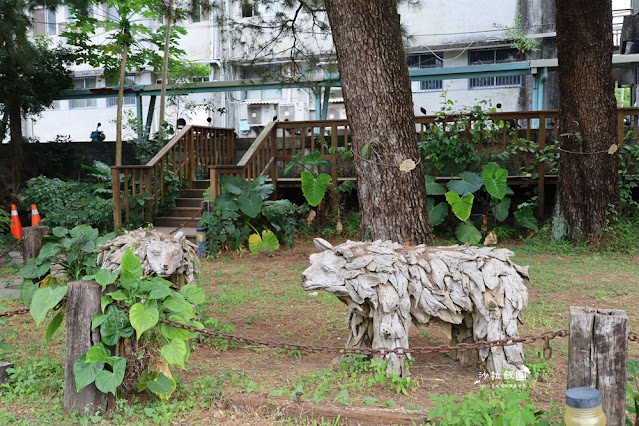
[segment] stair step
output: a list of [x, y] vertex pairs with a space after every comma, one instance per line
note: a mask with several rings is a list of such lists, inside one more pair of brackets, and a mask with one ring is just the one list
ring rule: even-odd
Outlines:
[[194, 189], [201, 189], [206, 190], [210, 185], [210, 180], [194, 180], [192, 183]]
[[181, 198], [202, 198], [204, 193], [205, 189], [181, 189], [179, 193]]
[[195, 207], [200, 208], [203, 200], [203, 198], [193, 198], [181, 197], [176, 199], [176, 207]]
[[177, 217], [164, 216], [160, 217], [156, 217], [154, 221], [154, 227], [168, 227], [172, 230], [179, 226], [180, 227], [191, 227], [196, 228], [200, 218], [195, 218], [191, 220], [190, 216], [188, 217]]
[[[202, 207], [174, 207], [172, 208], [168, 208], [164, 210], [164, 216], [171, 217], [179, 217], [185, 220], [192, 217], [195, 213], [200, 213]], [[200, 218], [202, 214], [197, 214], [195, 218]]]

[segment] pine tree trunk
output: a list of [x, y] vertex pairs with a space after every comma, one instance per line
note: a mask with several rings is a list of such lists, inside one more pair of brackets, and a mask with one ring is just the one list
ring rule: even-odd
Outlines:
[[[431, 226], [426, 206], [426, 194], [423, 170], [420, 163], [410, 172], [399, 171], [400, 164], [408, 159], [418, 162], [420, 157], [417, 144], [410, 79], [400, 29], [400, 22], [396, 0], [325, 0], [338, 60], [338, 65], [352, 138], [352, 148], [355, 154], [355, 165], [357, 174], [362, 236], [369, 236], [374, 239], [391, 240], [407, 244], [432, 244]], [[370, 157], [362, 157], [362, 148], [368, 144], [373, 148]]]
[[617, 116], [611, 55], [612, 51], [612, 8], [609, 0], [585, 0], [577, 3], [565, 0], [556, 0], [557, 40], [560, 90], [559, 127], [564, 136], [560, 137], [560, 162], [558, 188], [558, 213], [555, 219], [555, 230], [558, 223], [565, 223], [565, 232], [556, 233], [557, 237], [581, 238], [593, 234], [606, 226], [606, 216], [610, 205], [618, 203], [619, 197], [617, 182], [618, 159], [617, 154], [608, 154], [609, 147], [617, 143]]
[[14, 193], [17, 193], [23, 181], [23, 146], [21, 120], [21, 114], [20, 105], [11, 102], [7, 102], [6, 109], [9, 116], [10, 144], [12, 189]]
[[116, 130], [116, 151], [115, 166], [122, 166], [122, 126], [123, 104], [123, 96], [128, 54], [128, 43], [125, 42], [123, 46], [122, 63], [121, 62], [118, 96], [117, 107]]

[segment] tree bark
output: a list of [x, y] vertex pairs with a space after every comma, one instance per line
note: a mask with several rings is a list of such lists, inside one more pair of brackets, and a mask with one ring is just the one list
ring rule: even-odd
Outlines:
[[[560, 137], [560, 162], [558, 186], [558, 212], [555, 218], [555, 237], [581, 238], [595, 233], [606, 226], [606, 217], [610, 207], [620, 201], [617, 180], [618, 160], [617, 153], [608, 154], [608, 150], [617, 142], [617, 116], [611, 55], [612, 37], [612, 6], [609, 0], [585, 0], [577, 4], [566, 0], [556, 0], [556, 11], [560, 98], [559, 103], [559, 127], [564, 135]], [[565, 225], [562, 233], [558, 224]]]
[[[325, 3], [338, 60], [338, 66], [352, 138], [352, 148], [355, 155], [355, 164], [358, 181], [358, 195], [361, 214], [360, 230], [363, 237], [394, 241], [406, 244], [432, 244], [431, 226], [426, 205], [426, 193], [422, 165], [408, 172], [399, 171], [400, 164], [409, 158], [418, 163], [420, 156], [417, 145], [411, 88], [406, 56], [403, 46], [396, 0], [326, 0]], [[362, 156], [362, 148], [368, 144], [372, 149], [371, 156]]]
[[8, 102], [6, 106], [9, 117], [10, 142], [12, 188], [14, 193], [17, 193], [23, 181], [23, 146], [21, 120], [21, 112], [20, 105], [13, 102]]
[[160, 102], [159, 125], [161, 126], [165, 119], [166, 90], [168, 75], [168, 65], [170, 41], [172, 22], [172, 14], [173, 0], [169, 0], [166, 15], [167, 22], [165, 39], [162, 74], [161, 91]]
[[123, 96], [128, 54], [128, 43], [124, 41], [123, 47], [122, 60], [120, 72], [117, 107], [116, 130], [116, 145], [115, 166], [122, 166], [122, 126], [123, 104]]

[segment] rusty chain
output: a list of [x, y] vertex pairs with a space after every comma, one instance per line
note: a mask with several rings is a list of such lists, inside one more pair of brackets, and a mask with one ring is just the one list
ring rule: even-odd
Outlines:
[[197, 215], [203, 213], [203, 209], [201, 208], [195, 212], [190, 219], [188, 219], [181, 224], [170, 232], [169, 235], [172, 235], [180, 229], [184, 228], [185, 225], [193, 221]]
[[[502, 347], [520, 344], [530, 344], [543, 339], [544, 345], [542, 353], [545, 359], [549, 359], [553, 356], [550, 341], [557, 338], [567, 337], [570, 333], [565, 329], [544, 332], [539, 335], [528, 335], [517, 338], [502, 339], [490, 341], [479, 341], [472, 343], [459, 343], [453, 346], [449, 345], [437, 345], [421, 347], [403, 348], [339, 348], [324, 346], [304, 345], [287, 343], [233, 335], [181, 323], [160, 317], [159, 321], [167, 325], [194, 333], [199, 333], [205, 336], [225, 340], [236, 343], [310, 353], [376, 355], [382, 355], [395, 354], [399, 355], [408, 354], [421, 354], [440, 353], [444, 354], [454, 351], [461, 351], [488, 349], [494, 347]], [[29, 313], [29, 307], [13, 311], [0, 312], [0, 318]], [[629, 341], [639, 342], [639, 334], [631, 331], [628, 335]], [[116, 305], [128, 314], [130, 307], [115, 301]], [[54, 309], [59, 309], [66, 301], [65, 297]]]
[[2, 253], [0, 255], [0, 259], [4, 258], [6, 256], [15, 248], [21, 243], [21, 240], [17, 240], [11, 247]]

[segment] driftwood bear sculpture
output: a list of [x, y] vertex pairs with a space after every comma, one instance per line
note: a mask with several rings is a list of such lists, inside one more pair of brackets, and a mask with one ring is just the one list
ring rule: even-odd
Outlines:
[[[487, 247], [481, 248], [468, 246], [434, 247], [419, 246], [405, 247], [389, 241], [361, 242], [350, 241], [335, 247], [321, 239], [315, 239], [315, 245], [321, 252], [310, 256], [311, 266], [302, 273], [302, 287], [306, 290], [325, 290], [334, 294], [351, 309], [348, 318], [350, 334], [347, 344], [352, 347], [393, 348], [408, 348], [410, 323], [427, 324], [436, 320], [444, 323], [452, 343], [518, 338], [518, 322], [522, 322], [521, 311], [527, 305], [528, 295], [523, 278], [528, 278], [527, 267], [521, 267], [511, 262], [512, 250]], [[480, 359], [487, 362], [488, 372], [502, 373], [504, 369], [528, 371], [523, 364], [524, 358], [522, 344], [492, 348], [476, 351], [460, 352], [454, 355], [463, 363]], [[389, 354], [379, 358], [389, 361], [387, 372], [408, 376], [404, 355]]]
[[136, 256], [140, 259], [144, 276], [157, 275], [172, 282], [174, 287], [178, 289], [187, 284], [195, 283], [194, 274], [199, 273], [195, 264], [197, 258], [195, 245], [179, 235], [175, 236], [168, 235], [154, 230], [147, 230], [139, 229], [132, 231], [127, 231], [99, 247], [97, 262], [103, 268], [113, 272], [120, 267], [123, 255], [127, 248], [131, 248]]

